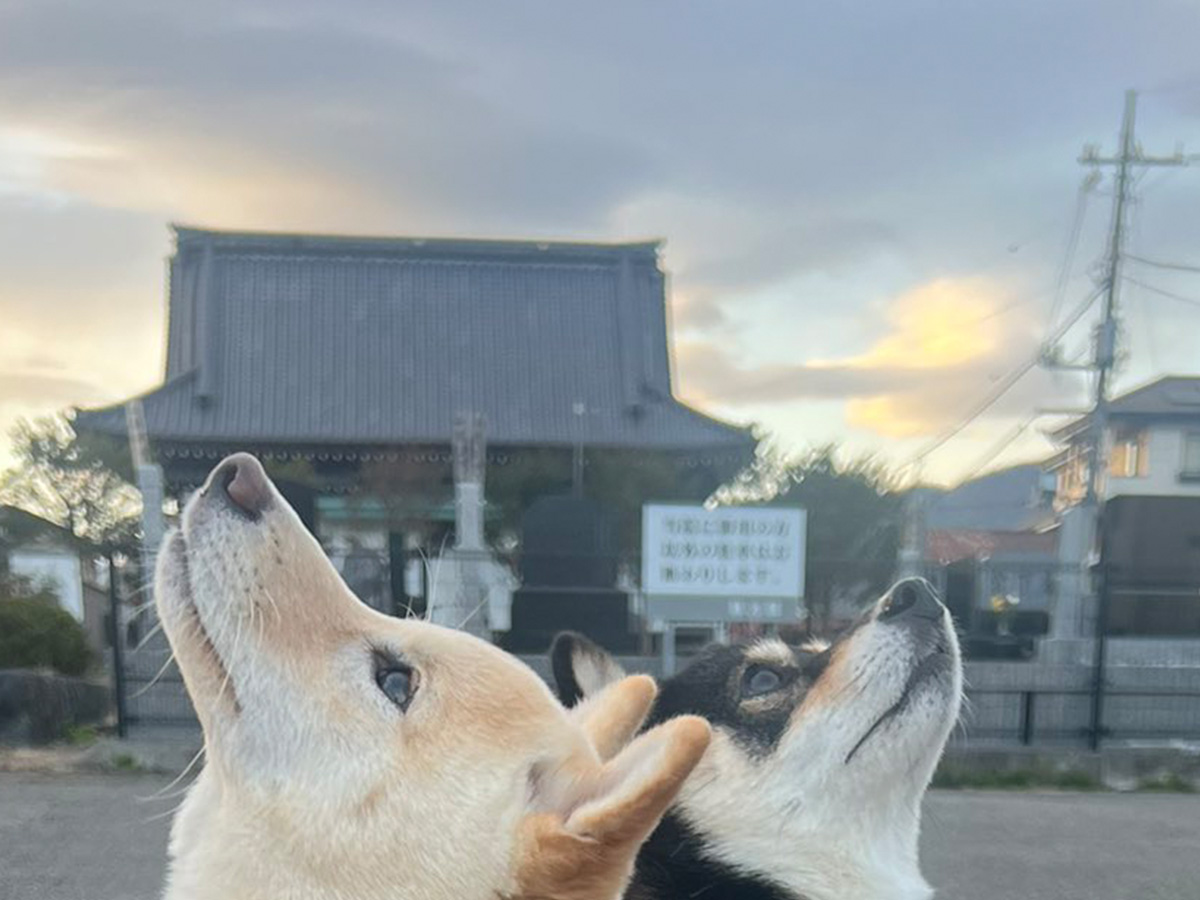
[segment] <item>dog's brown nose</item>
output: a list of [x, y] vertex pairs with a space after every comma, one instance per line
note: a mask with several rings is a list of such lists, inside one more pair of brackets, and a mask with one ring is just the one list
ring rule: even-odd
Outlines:
[[248, 453], [238, 453], [228, 457], [220, 463], [210, 476], [207, 491], [220, 491], [238, 512], [255, 519], [270, 505], [272, 495], [270, 482], [260, 462]]

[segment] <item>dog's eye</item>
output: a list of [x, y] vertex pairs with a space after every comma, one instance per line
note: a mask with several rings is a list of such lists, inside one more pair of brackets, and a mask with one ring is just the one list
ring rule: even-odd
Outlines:
[[377, 656], [375, 672], [376, 683], [385, 696], [402, 711], [406, 711], [415, 694], [417, 685], [417, 674], [412, 668], [394, 658]]
[[781, 675], [774, 669], [759, 665], [748, 667], [743, 677], [743, 696], [751, 697], [761, 695], [778, 689], [783, 681]]

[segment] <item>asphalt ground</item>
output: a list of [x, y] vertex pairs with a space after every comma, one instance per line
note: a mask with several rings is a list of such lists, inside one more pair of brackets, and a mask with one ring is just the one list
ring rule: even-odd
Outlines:
[[[922, 839], [922, 870], [944, 900], [1200, 900], [1200, 795], [938, 791], [926, 797]], [[180, 797], [151, 798], [170, 782], [160, 776], [108, 775], [39, 775], [0, 772], [0, 900], [156, 900], [160, 895], [170, 814]]]

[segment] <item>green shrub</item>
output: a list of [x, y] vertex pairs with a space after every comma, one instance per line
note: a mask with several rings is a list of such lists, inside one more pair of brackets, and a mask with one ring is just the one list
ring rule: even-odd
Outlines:
[[1137, 789], [1141, 791], [1175, 793], [1197, 793], [1197, 788], [1192, 782], [1175, 772], [1169, 772], [1154, 778], [1148, 778], [1140, 781]]
[[112, 767], [118, 771], [133, 772], [141, 771], [142, 767], [138, 761], [133, 755], [126, 753], [122, 753], [113, 755], [110, 760]]
[[13, 668], [49, 668], [64, 675], [79, 676], [86, 672], [92, 661], [84, 630], [67, 612], [36, 599], [0, 598], [0, 669]]
[[947, 789], [1021, 790], [1046, 788], [1075, 791], [1094, 791], [1105, 789], [1101, 782], [1086, 772], [1075, 769], [1060, 770], [1036, 768], [982, 771], [943, 765], [936, 772], [932, 782], [932, 787]]
[[76, 747], [86, 747], [95, 743], [99, 737], [99, 731], [95, 725], [88, 724], [86, 725], [69, 725], [64, 732], [64, 739], [67, 744]]

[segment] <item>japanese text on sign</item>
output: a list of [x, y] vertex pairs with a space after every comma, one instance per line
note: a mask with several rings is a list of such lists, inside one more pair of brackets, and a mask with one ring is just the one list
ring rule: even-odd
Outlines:
[[649, 595], [719, 596], [744, 598], [767, 597], [799, 598], [803, 593], [805, 533], [805, 512], [796, 508], [730, 507], [709, 510], [702, 507], [650, 505], [643, 507], [643, 548], [642, 589]]

